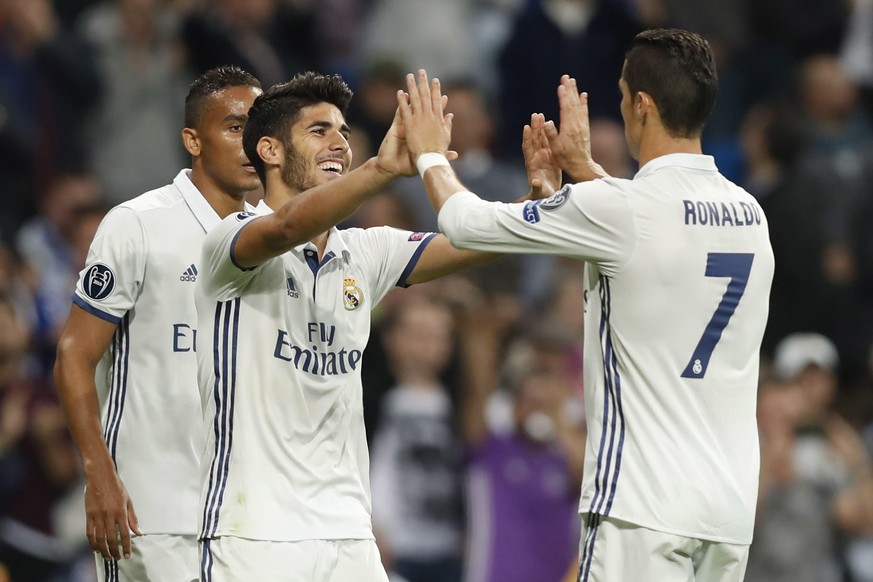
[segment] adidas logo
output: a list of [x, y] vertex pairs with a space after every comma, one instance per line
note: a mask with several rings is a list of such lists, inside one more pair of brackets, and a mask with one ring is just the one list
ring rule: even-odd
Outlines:
[[288, 277], [286, 280], [286, 284], [287, 292], [288, 296], [294, 298], [298, 298], [299, 294], [295, 286], [294, 281], [292, 277]]
[[196, 266], [192, 264], [184, 271], [179, 280], [187, 282], [192, 282], [196, 281], [196, 277], [198, 273]]

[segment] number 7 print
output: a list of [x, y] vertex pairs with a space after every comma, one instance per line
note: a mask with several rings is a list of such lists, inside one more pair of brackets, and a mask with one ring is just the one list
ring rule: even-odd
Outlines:
[[754, 255], [750, 253], [708, 253], [705, 277], [726, 277], [730, 279], [725, 292], [711, 319], [705, 329], [681, 377], [696, 379], [703, 378], [707, 370], [711, 355], [736, 309], [745, 290], [753, 261]]

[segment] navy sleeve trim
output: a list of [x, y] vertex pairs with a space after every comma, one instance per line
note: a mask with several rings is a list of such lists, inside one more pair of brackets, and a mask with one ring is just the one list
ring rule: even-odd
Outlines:
[[233, 265], [237, 267], [240, 270], [246, 272], [254, 270], [258, 266], [247, 268], [245, 268], [239, 265], [235, 257], [235, 248], [238, 238], [243, 230], [250, 225], [253, 221], [249, 221], [249, 222], [243, 225], [236, 233], [233, 238], [231, 242], [230, 249], [230, 259]]
[[74, 293], [72, 297], [72, 302], [90, 314], [95, 316], [108, 322], [116, 325], [122, 320], [120, 318], [105, 312], [92, 306], [76, 294]]
[[415, 252], [413, 254], [396, 284], [397, 287], [405, 288], [411, 286], [406, 281], [411, 274], [418, 262], [425, 248], [437, 235], [437, 233], [431, 233], [423, 240], [422, 240]]

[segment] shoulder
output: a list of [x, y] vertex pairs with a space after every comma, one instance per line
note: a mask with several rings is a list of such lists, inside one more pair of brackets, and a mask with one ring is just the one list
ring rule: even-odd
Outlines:
[[566, 206], [573, 206], [583, 209], [588, 209], [599, 206], [626, 205], [630, 193], [634, 188], [633, 181], [624, 179], [609, 177], [580, 183], [567, 184], [550, 197], [537, 203], [541, 210], [557, 210]]
[[230, 232], [236, 232], [249, 224], [253, 221], [264, 216], [248, 210], [232, 213], [224, 218], [208, 233], [207, 237], [214, 240], [222, 238]]
[[164, 210], [173, 210], [181, 203], [185, 203], [181, 193], [174, 184], [169, 184], [144, 193], [118, 205], [114, 208], [124, 208], [135, 213], [146, 213]]

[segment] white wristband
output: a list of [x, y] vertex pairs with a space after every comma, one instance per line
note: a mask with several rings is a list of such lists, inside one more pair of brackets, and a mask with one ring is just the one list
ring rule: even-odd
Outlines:
[[441, 153], [436, 152], [425, 152], [418, 156], [416, 162], [416, 166], [420, 175], [423, 180], [426, 170], [435, 166], [450, 166], [448, 159]]

